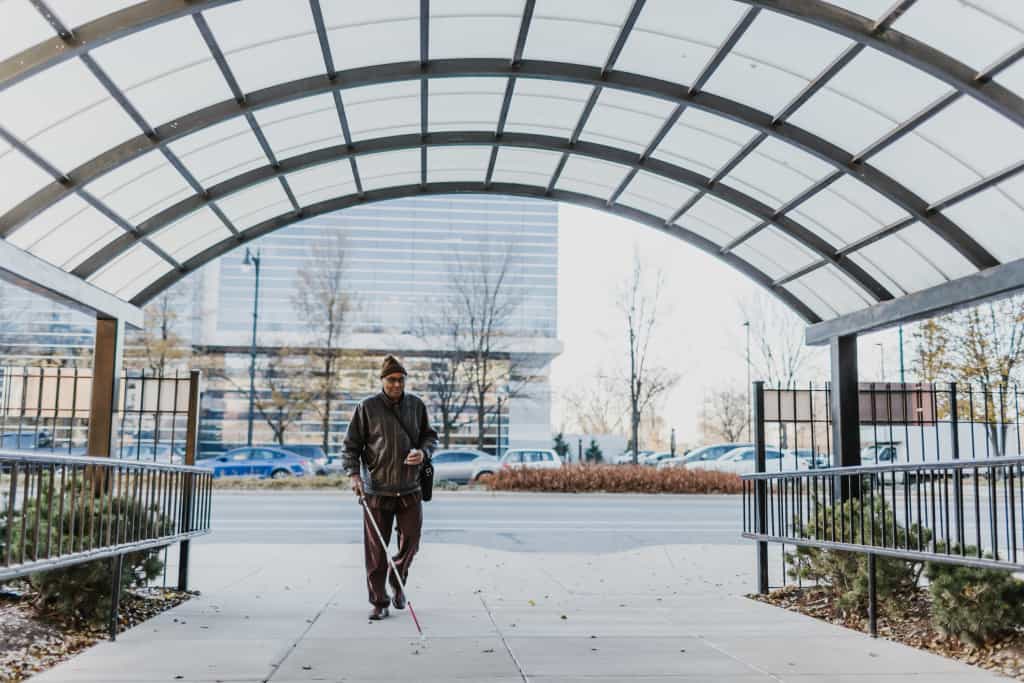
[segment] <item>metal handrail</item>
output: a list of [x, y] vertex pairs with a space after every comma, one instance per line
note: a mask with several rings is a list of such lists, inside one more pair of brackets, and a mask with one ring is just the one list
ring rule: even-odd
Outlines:
[[112, 467], [121, 464], [144, 465], [148, 468], [185, 472], [205, 472], [209, 470], [201, 467], [152, 462], [123, 457], [88, 456], [58, 455], [45, 452], [19, 451], [0, 449], [0, 462], [28, 462], [52, 464], [78, 464], [94, 466], [101, 465]]
[[1024, 456], [996, 456], [987, 459], [953, 460], [877, 465], [873, 464], [841, 467], [821, 467], [804, 470], [790, 470], [742, 474], [741, 478], [749, 480], [774, 479], [795, 476], [816, 476], [866, 474], [896, 471], [941, 470], [955, 470], [1006, 467], [1017, 465], [1024, 465]]

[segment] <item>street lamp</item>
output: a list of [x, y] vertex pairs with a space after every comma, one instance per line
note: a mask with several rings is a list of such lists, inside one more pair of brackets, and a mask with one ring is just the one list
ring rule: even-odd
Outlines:
[[875, 343], [875, 346], [879, 347], [880, 359], [880, 381], [885, 382], [884, 347], [883, 343]]
[[255, 273], [255, 282], [253, 312], [252, 316], [253, 320], [250, 350], [250, 361], [249, 376], [250, 380], [247, 437], [247, 445], [252, 447], [253, 437], [255, 364], [256, 358], [256, 350], [258, 315], [259, 288], [260, 278], [261, 254], [259, 249], [253, 254], [247, 246], [242, 265], [246, 267], [254, 267]]
[[742, 324], [746, 329], [746, 355], [747, 377], [748, 409], [748, 424], [747, 428], [748, 436], [748, 441], [751, 441], [752, 413], [752, 389], [751, 366], [750, 341], [750, 321], [748, 320]]
[[901, 323], [898, 328], [899, 348], [899, 369], [900, 383], [905, 383], [904, 351], [903, 334], [903, 326]]

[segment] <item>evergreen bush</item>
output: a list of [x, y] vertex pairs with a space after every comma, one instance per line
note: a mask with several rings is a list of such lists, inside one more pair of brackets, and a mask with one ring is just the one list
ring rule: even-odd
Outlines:
[[[930, 562], [925, 567], [925, 574], [929, 581], [929, 590], [932, 600], [932, 623], [939, 632], [971, 645], [982, 645], [1012, 633], [1024, 623], [1024, 584], [1007, 571]], [[977, 547], [967, 547], [965, 555], [976, 556]]]

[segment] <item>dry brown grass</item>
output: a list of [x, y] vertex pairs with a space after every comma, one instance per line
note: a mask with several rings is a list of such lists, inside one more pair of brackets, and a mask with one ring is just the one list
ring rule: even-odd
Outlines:
[[276, 479], [262, 479], [255, 477], [221, 477], [213, 480], [213, 488], [219, 490], [296, 490], [307, 489], [311, 490], [338, 489], [348, 490], [350, 486], [349, 477], [342, 475], [329, 475], [325, 476], [313, 476], [291, 477]]
[[561, 492], [668, 493], [722, 494], [733, 494], [742, 492], [741, 479], [736, 474], [681, 468], [659, 470], [651, 467], [632, 465], [569, 465], [556, 470], [546, 470], [517, 468], [503, 469], [483, 483], [491, 490]]

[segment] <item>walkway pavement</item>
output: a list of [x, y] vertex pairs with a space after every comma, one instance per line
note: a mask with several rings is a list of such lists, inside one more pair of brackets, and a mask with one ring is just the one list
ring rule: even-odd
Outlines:
[[992, 681], [999, 677], [924, 652], [852, 632], [743, 598], [751, 586], [752, 547], [683, 545], [649, 547], [609, 555], [514, 553], [456, 545], [426, 545], [416, 563], [409, 593], [428, 637], [419, 639], [407, 610], [381, 622], [367, 622], [360, 546], [234, 545], [204, 544], [195, 549], [192, 579], [203, 595], [32, 680], [37, 683], [84, 681], [272, 681], [278, 683], [305, 681], [633, 681], [637, 680], [710, 681]]

